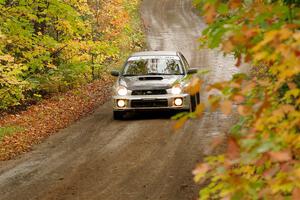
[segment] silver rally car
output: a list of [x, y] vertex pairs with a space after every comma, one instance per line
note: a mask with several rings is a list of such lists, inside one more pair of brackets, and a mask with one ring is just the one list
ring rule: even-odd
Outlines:
[[200, 100], [200, 95], [199, 93], [194, 96], [191, 96], [183, 89], [188, 86], [188, 82], [186, 78], [189, 74], [193, 74], [197, 72], [197, 69], [189, 68], [189, 65], [182, 53], [173, 51], [147, 51], [145, 52], [139, 52], [134, 54], [129, 57], [121, 71], [112, 71], [111, 75], [118, 77], [113, 89], [113, 113], [114, 119], [122, 119], [125, 113], [130, 111], [153, 110], [168, 110], [189, 111], [193, 111]]

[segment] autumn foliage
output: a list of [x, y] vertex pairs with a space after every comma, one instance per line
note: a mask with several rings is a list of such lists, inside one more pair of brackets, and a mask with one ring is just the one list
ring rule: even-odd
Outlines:
[[210, 95], [209, 100], [211, 108], [219, 108], [226, 114], [230, 114], [235, 108], [240, 116], [240, 121], [232, 127], [228, 139], [226, 152], [215, 156], [207, 157], [204, 162], [197, 167], [194, 172], [196, 182], [205, 183], [204, 187], [200, 192], [200, 199], [291, 199], [296, 200], [300, 199], [300, 14], [299, 1], [250, 1], [234, 0], [226, 1], [214, 0], [208, 1], [198, 0], [194, 2], [202, 12], [208, 25], [201, 39], [202, 43], [211, 48], [219, 48], [226, 54], [232, 54], [237, 58], [237, 67], [244, 63], [249, 63], [251, 67], [251, 74], [235, 74], [230, 81], [210, 85], [207, 89], [220, 91], [222, 95]]
[[137, 47], [141, 46], [141, 40], [142, 34], [138, 23], [135, 16], [139, 1], [119, 0], [37, 0], [0, 0], [0, 110], [6, 109], [15, 106], [29, 102], [40, 100], [44, 95], [49, 93], [66, 91], [101, 77], [104, 71], [111, 65], [116, 65], [119, 60]]
[[125, 57], [132, 52], [143, 48], [144, 41], [141, 22], [138, 14], [139, 0], [37, 0], [0, 0], [0, 160], [7, 160], [31, 149], [33, 145], [41, 142], [50, 135], [67, 126], [94, 110], [98, 106], [108, 100], [113, 82], [112, 78], [106, 73], [112, 68], [121, 67]]

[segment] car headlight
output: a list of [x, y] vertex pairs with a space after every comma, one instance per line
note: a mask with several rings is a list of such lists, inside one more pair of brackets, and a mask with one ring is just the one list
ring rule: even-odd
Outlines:
[[123, 96], [127, 95], [128, 91], [126, 87], [122, 86], [119, 86], [116, 91], [118, 95]]
[[177, 85], [176, 85], [172, 87], [172, 89], [171, 93], [177, 95], [177, 94], [181, 94], [182, 93], [182, 89], [181, 86]]

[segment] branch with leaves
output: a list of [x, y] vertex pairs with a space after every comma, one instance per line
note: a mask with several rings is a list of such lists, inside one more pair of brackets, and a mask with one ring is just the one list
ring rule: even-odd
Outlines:
[[194, 170], [195, 182], [208, 183], [200, 192], [200, 199], [291, 199], [296, 200], [300, 199], [300, 54], [300, 10], [298, 1], [252, 1], [232, 0], [226, 1], [216, 0], [212, 1], [196, 0], [195, 4], [201, 11], [209, 26], [203, 31], [202, 45], [212, 48], [221, 48], [225, 54], [233, 54], [237, 59], [236, 65], [240, 66], [242, 62], [250, 64], [252, 73], [248, 75], [244, 74], [237, 74], [229, 81], [210, 85], [207, 90], [218, 90], [223, 95], [214, 95], [209, 97], [210, 106], [212, 110], [219, 108], [228, 116], [236, 106], [241, 121], [233, 127], [227, 141], [227, 151], [223, 154], [208, 157]]

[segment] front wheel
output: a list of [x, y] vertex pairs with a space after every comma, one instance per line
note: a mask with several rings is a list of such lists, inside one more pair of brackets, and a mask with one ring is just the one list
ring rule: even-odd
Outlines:
[[192, 95], [191, 95], [190, 99], [191, 97], [190, 107], [190, 111], [193, 112], [195, 111], [198, 104], [200, 104], [200, 93], [196, 93], [198, 94]]
[[122, 111], [113, 111], [113, 119], [116, 120], [120, 120], [124, 119], [124, 112]]

